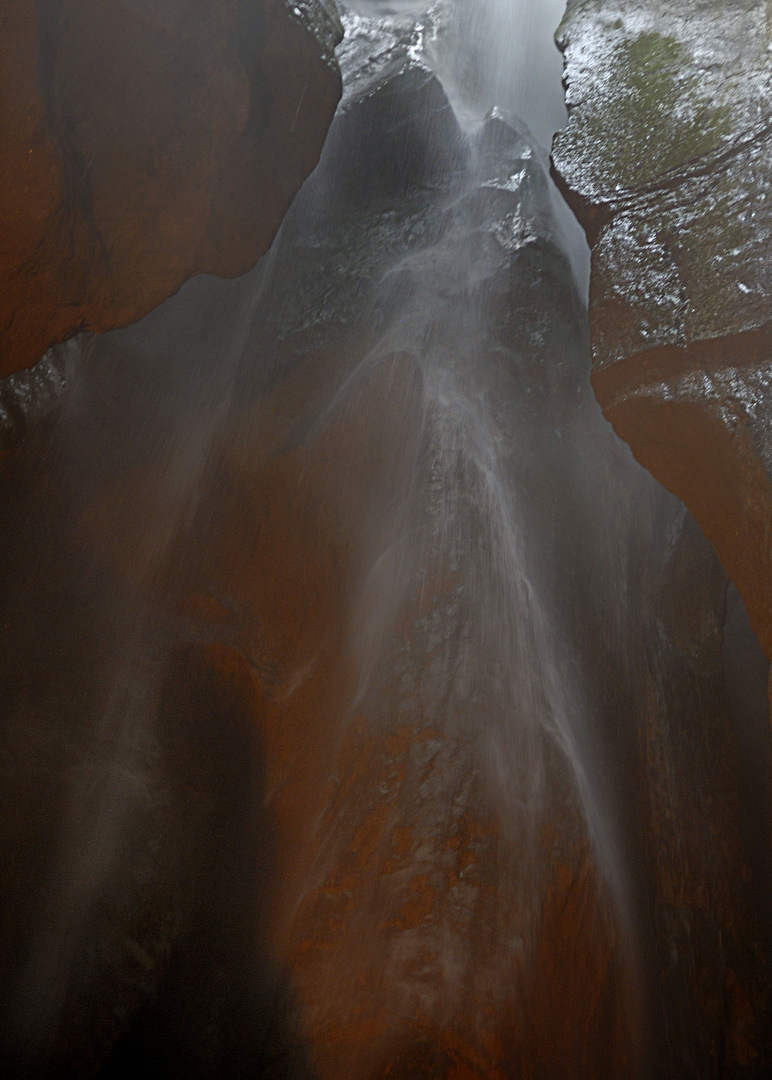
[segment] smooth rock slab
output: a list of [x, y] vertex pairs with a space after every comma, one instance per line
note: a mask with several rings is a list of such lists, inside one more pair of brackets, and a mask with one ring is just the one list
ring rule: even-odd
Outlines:
[[340, 76], [332, 52], [342, 33], [334, 7], [326, 0], [289, 4], [279, 0], [216, 0], [203, 6], [193, 0], [78, 0], [1, 0], [0, 5], [0, 139], [3, 167], [0, 177], [0, 376], [33, 365], [50, 346], [84, 330], [104, 331], [139, 319], [198, 272], [234, 276], [244, 272], [266, 251], [294, 194], [316, 163], [340, 94]]

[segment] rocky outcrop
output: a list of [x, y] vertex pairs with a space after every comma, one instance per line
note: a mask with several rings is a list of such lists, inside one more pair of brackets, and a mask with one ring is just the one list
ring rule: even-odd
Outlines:
[[199, 272], [230, 276], [245, 272], [266, 251], [295, 192], [316, 163], [341, 91], [333, 50], [341, 35], [336, 9], [328, 0], [225, 0], [203, 5], [190, 0], [87, 0], [2, 0], [0, 11], [0, 139], [4, 164], [0, 181], [0, 376], [36, 363], [50, 346], [84, 330], [104, 331], [137, 320]]
[[652, 0], [578, 0], [570, 5], [557, 39], [564, 53], [569, 123], [556, 137], [553, 150], [554, 175], [585, 228], [593, 250], [590, 308], [594, 389], [606, 415], [646, 468], [690, 507], [738, 587], [767, 656], [772, 655], [772, 166], [772, 93], [769, 76], [772, 41], [772, 10], [765, 0], [697, 0], [675, 4]]
[[769, 1072], [769, 968], [745, 840], [763, 827], [760, 778], [745, 784], [721, 675], [726, 576], [690, 514], [635, 463], [600, 415], [587, 383], [589, 352], [585, 314], [554, 224], [544, 156], [515, 117], [493, 111], [472, 134], [462, 131], [415, 29], [349, 18], [343, 51], [348, 88], [318, 169], [293, 203], [272, 253], [239, 282], [198, 276], [136, 326], [97, 338], [90, 362], [77, 368], [52, 432], [40, 428], [0, 463], [0, 504], [10, 527], [0, 537], [0, 691], [3, 902], [0, 920], [0, 1049], [21, 1076], [295, 1077], [334, 1080], [681, 1079], [685, 1076], [755, 1080]]
[[0, 453], [15, 445], [31, 430], [54, 412], [66, 388], [68, 378], [81, 355], [81, 341], [77, 338], [73, 338], [48, 350], [41, 360], [31, 368], [22, 370], [0, 379]]
[[[276, 1074], [329, 1080], [665, 1077], [757, 1077], [768, 1068], [768, 965], [745, 851], [737, 743], [724, 703], [720, 659], [727, 579], [690, 515], [638, 466], [602, 420], [588, 387], [586, 318], [551, 216], [545, 162], [518, 120], [495, 112], [467, 139], [412, 32], [350, 18], [343, 56], [349, 86], [319, 167], [292, 206], [271, 256], [239, 283], [197, 279], [136, 327], [99, 338], [65, 402], [53, 442], [54, 477], [39, 468], [35, 436], [6, 464], [26, 499], [60, 506], [55, 529], [49, 512], [38, 543], [56, 545], [40, 572], [26, 542], [0, 560], [19, 597], [2, 628], [10, 638], [22, 612], [56, 609], [60, 621], [38, 615], [15, 646], [15, 679], [1, 682], [13, 746], [85, 725], [83, 756], [94, 744], [136, 792], [119, 835], [138, 840], [115, 858], [147, 884], [142, 841], [165, 821], [179, 855], [154, 871], [174, 897], [175, 923], [140, 934], [109, 901], [111, 880], [90, 879], [90, 903], [154, 961], [143, 974], [99, 957], [102, 927], [58, 912], [98, 957], [85, 973], [66, 951], [60, 1017], [91, 1016], [106, 1079], [149, 1072], [148, 1061], [171, 1061], [167, 1076], [206, 1074], [206, 1062], [269, 1061]], [[139, 730], [119, 739], [87, 698], [101, 679], [113, 686], [115, 662]], [[99, 618], [75, 599], [96, 575]], [[48, 1039], [60, 1054], [76, 1055], [52, 1017]], [[105, 830], [71, 839], [83, 862]], [[16, 993], [18, 958], [9, 956], [3, 979]], [[21, 792], [28, 761], [6, 763]], [[61, 638], [63, 672], [43, 660]], [[96, 641], [66, 630], [69, 620], [84, 620]], [[110, 657], [108, 627], [129, 625]], [[87, 459], [88, 485], [69, 481]], [[155, 787], [165, 774], [168, 808]]]

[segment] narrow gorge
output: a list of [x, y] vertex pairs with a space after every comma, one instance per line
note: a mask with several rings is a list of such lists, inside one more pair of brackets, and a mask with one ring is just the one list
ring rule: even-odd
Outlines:
[[0, 1075], [13, 1080], [247, 1080], [763, 1080], [772, 1074], [772, 738], [767, 697], [770, 658], [767, 189], [772, 15], [765, 0], [546, 0], [350, 0], [102, 0], [0, 0], [2, 272], [7, 285], [0, 310], [0, 723], [2, 909], [0, 913]]

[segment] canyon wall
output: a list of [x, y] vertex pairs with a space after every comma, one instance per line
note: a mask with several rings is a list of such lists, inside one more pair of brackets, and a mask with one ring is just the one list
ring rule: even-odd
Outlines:
[[771, 7], [765, 0], [695, 0], [674, 4], [651, 0], [574, 0], [557, 35], [565, 60], [569, 123], [554, 139], [554, 177], [584, 226], [592, 249], [590, 320], [593, 355], [592, 383], [605, 414], [646, 468], [690, 507], [739, 589], [755, 631], [768, 657], [772, 654], [772, 171]]
[[[772, 1062], [767, 813], [772, 739], [763, 723], [752, 741], [726, 675], [727, 577], [691, 514], [638, 465], [602, 419], [590, 390], [587, 321], [555, 219], [545, 156], [519, 119], [496, 109], [465, 131], [432, 67], [443, 37], [430, 22], [386, 26], [346, 14], [345, 94], [315, 172], [293, 203], [270, 254], [239, 281], [199, 275], [136, 325], [98, 337], [76, 362], [63, 347], [13, 387], [19, 399], [68, 375], [55, 423], [41, 423], [0, 460], [0, 507], [9, 526], [0, 537], [0, 869], [0, 1055], [13, 1078], [264, 1077], [325, 1080], [607, 1080], [608, 1076], [762, 1080]], [[330, 116], [338, 79], [292, 11], [267, 3], [246, 5], [193, 5], [152, 5], [156, 46], [182, 27], [207, 57], [212, 48], [251, 102], [238, 113], [223, 105], [199, 70], [169, 66], [223, 138], [218, 109], [264, 132], [269, 45], [255, 62], [246, 10], [284, 21], [294, 59], [312, 49], [309, 75], [276, 47], [291, 93], [279, 107], [290, 151], [311, 93]], [[223, 225], [211, 186], [199, 221], [183, 186], [163, 220], [199, 254], [218, 235], [233, 261], [207, 264], [224, 275], [267, 244], [282, 200], [269, 194]], [[668, 124], [684, 56], [640, 20], [627, 28], [664, 72], [655, 112]], [[230, 176], [235, 203], [253, 190], [249, 153]], [[618, 214], [596, 218], [575, 200], [597, 245]], [[287, 201], [300, 180], [292, 153], [277, 184]], [[191, 184], [219, 160], [196, 143]], [[323, 137], [317, 127], [299, 152], [310, 169]], [[51, 9], [62, 32], [76, 16], [65, 0]], [[603, 141], [585, 148], [587, 171], [605, 161]], [[150, 5], [123, 3], [120, 17], [150, 18]], [[598, 377], [599, 292], [596, 272], [592, 307]], [[83, 159], [84, 184], [98, 160], [98, 139]], [[599, 6], [572, 5], [569, 28]], [[95, 66], [110, 87], [121, 65]], [[609, 26], [624, 38], [624, 11]], [[629, 97], [646, 99], [636, 74]], [[231, 35], [218, 46], [218, 17]]]
[[268, 248], [294, 194], [316, 163], [341, 91], [334, 50], [341, 32], [336, 9], [328, 0], [218, 0], [203, 5], [192, 0], [2, 0], [0, 7], [0, 140], [4, 159], [0, 183], [0, 377], [35, 364], [50, 346], [85, 330], [101, 332], [136, 321], [199, 272], [231, 276], [246, 272]]
[[199, 276], [134, 327], [101, 336], [74, 374], [54, 425], [41, 425], [0, 463], [2, 509], [17, 526], [2, 538], [0, 639], [5, 900], [0, 927], [0, 1040], [18, 1075], [233, 1077], [471, 1080], [764, 1077], [770, 1060], [769, 960], [751, 848], [740, 737], [729, 716], [721, 667], [727, 577], [686, 509], [651, 479], [604, 423], [589, 388], [587, 320], [552, 211], [545, 156], [519, 120], [494, 109], [473, 132], [462, 130], [415, 27], [385, 27], [349, 15], [341, 59], [347, 87], [318, 168], [294, 202], [270, 255], [237, 282]]

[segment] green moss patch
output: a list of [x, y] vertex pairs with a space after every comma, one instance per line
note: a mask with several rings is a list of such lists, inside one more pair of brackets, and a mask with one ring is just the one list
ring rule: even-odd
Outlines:
[[639, 187], [681, 171], [692, 162], [718, 149], [732, 130], [727, 105], [714, 103], [702, 92], [700, 78], [693, 70], [689, 54], [675, 38], [647, 32], [618, 45], [609, 61], [608, 92], [578, 118], [576, 137], [586, 145], [592, 145], [608, 158], [607, 168], [625, 188]]

